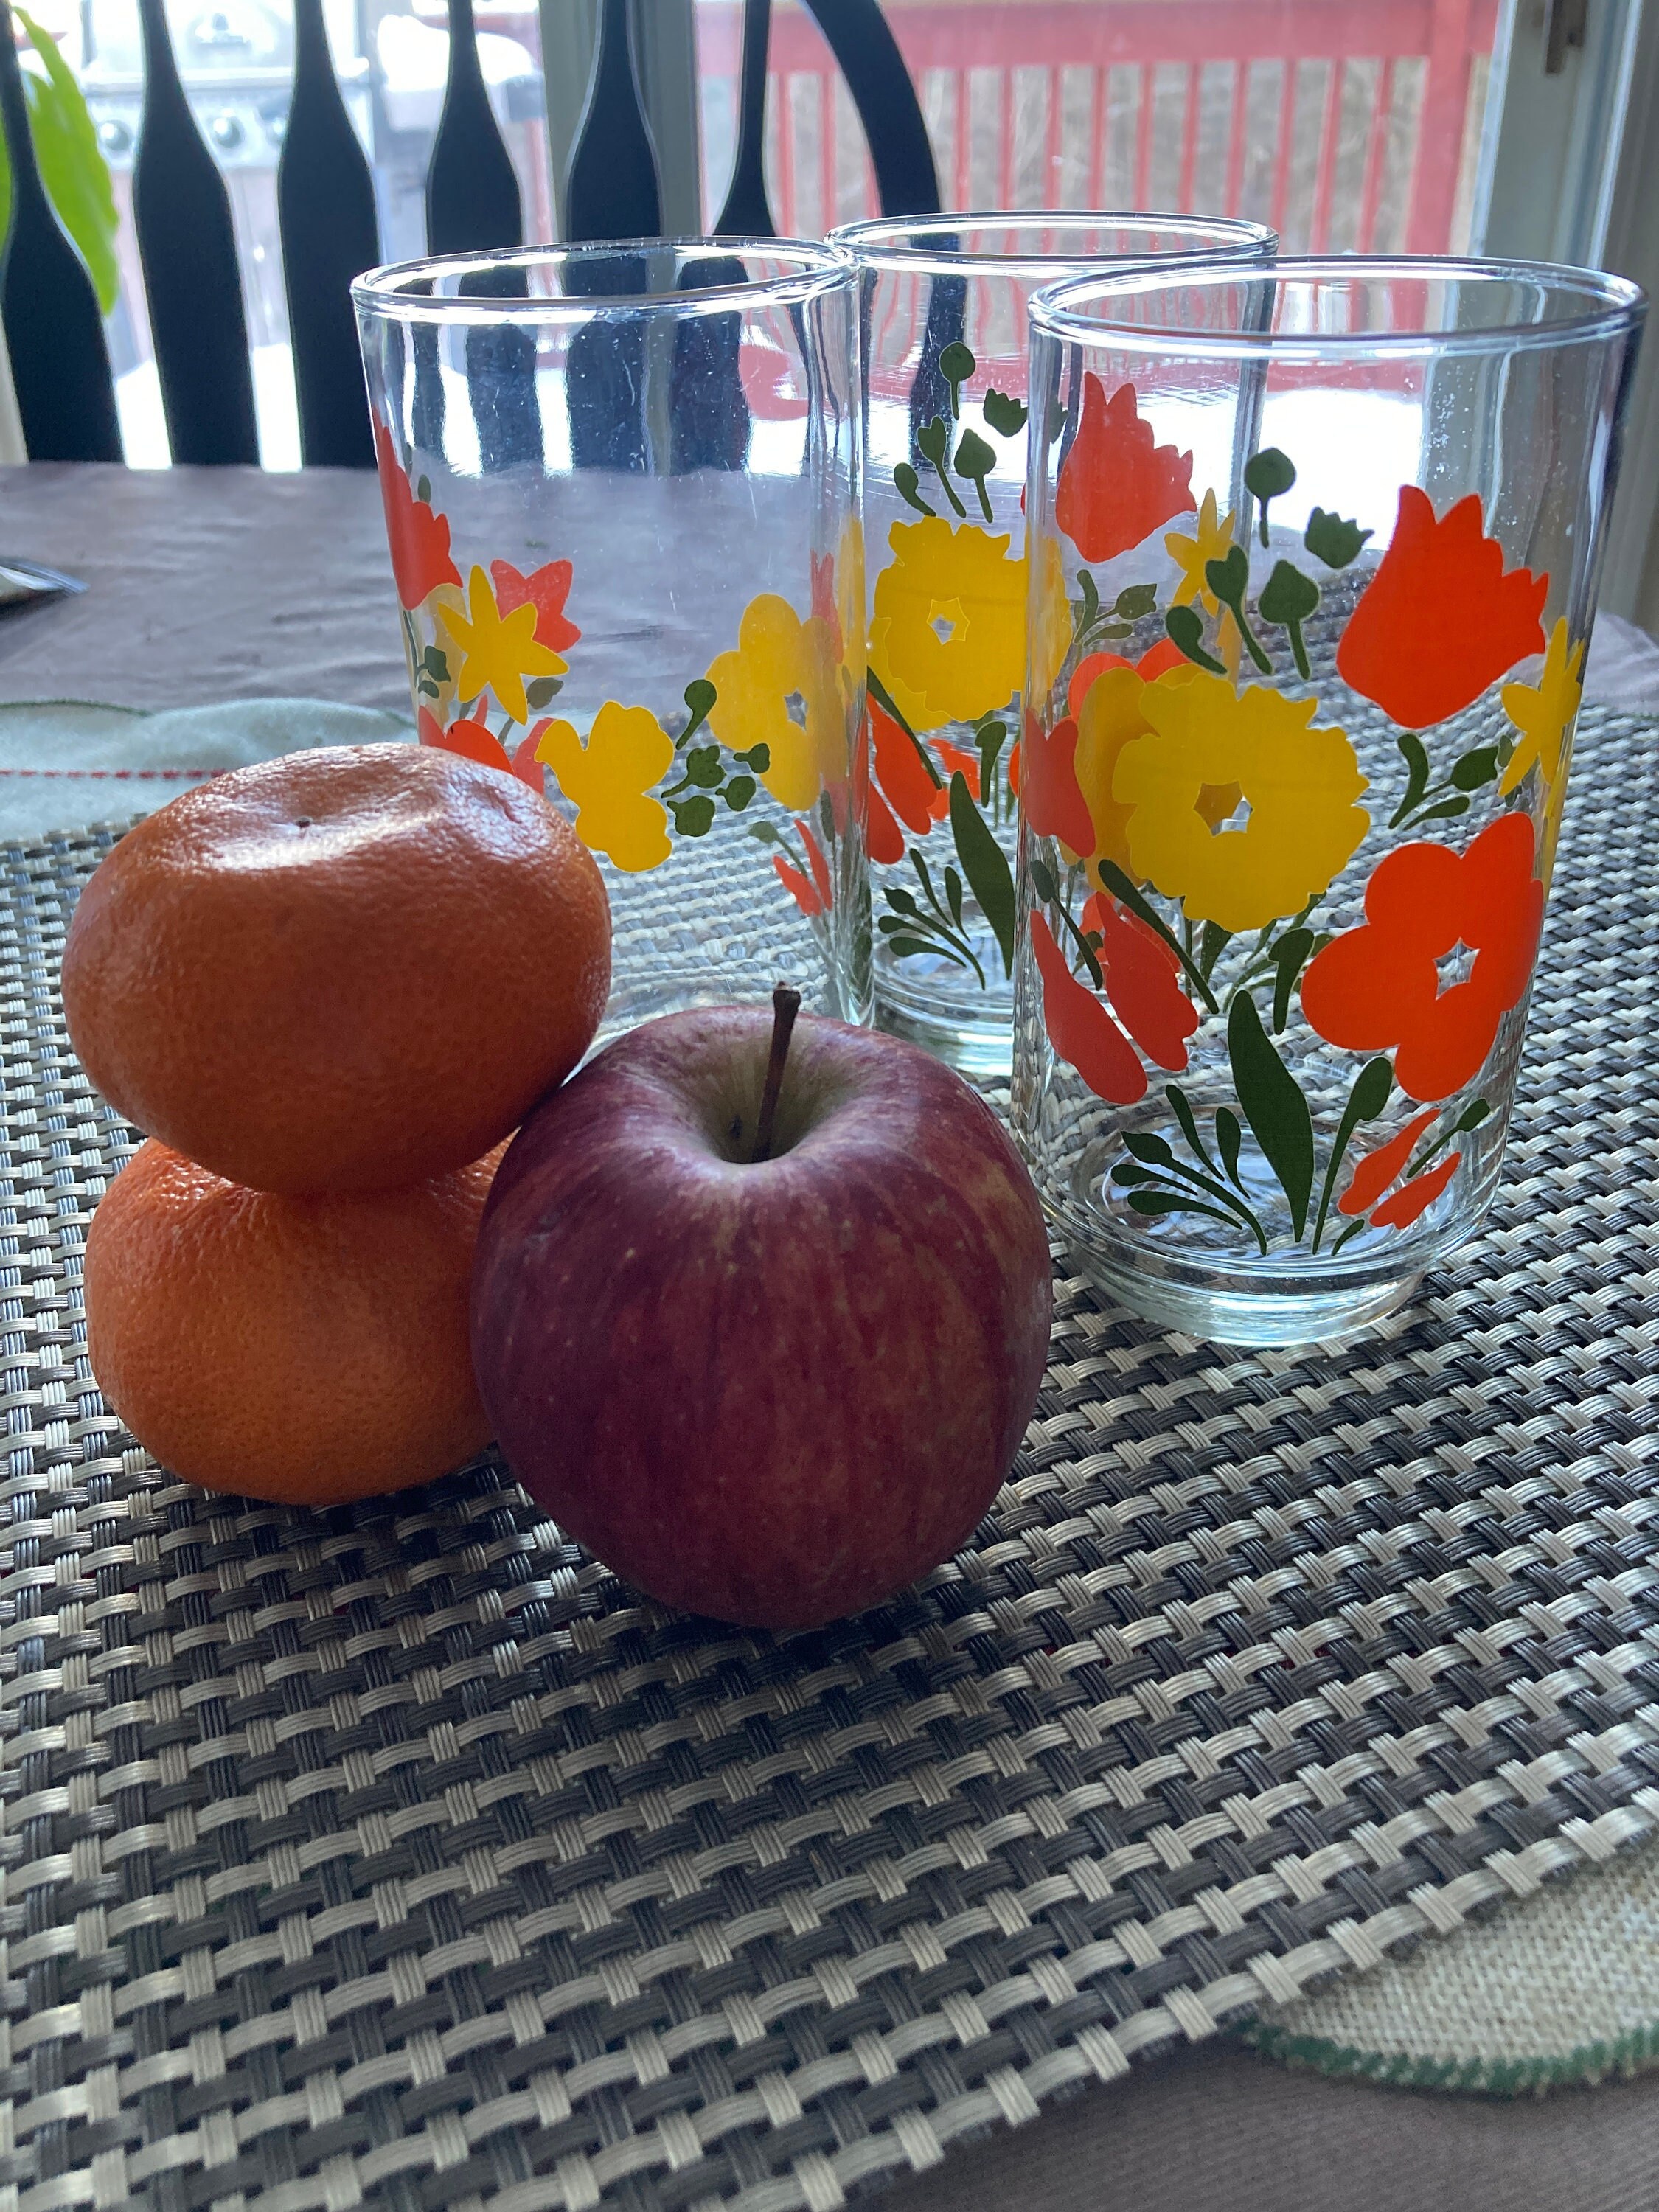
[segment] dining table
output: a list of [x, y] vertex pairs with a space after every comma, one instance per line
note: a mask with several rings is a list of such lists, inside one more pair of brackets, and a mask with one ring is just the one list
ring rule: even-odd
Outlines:
[[[1241, 2039], [1230, 2024], [1211, 2032], [1196, 2020], [1178, 2046], [1152, 2045], [1116, 2079], [1092, 2078], [1036, 2106], [1011, 2094], [1003, 2111], [909, 2174], [877, 2174], [866, 2189], [900, 2212], [1652, 2212], [1659, 2203], [1659, 2072], [1639, 2070], [1532, 2097], [1452, 2093], [1300, 2070]], [[409, 697], [378, 488], [373, 473], [176, 468], [154, 471], [45, 464], [0, 471], [0, 551], [66, 572], [86, 589], [0, 614], [0, 704], [72, 701], [152, 712], [301, 696], [407, 719]], [[179, 762], [146, 763], [144, 723], [135, 720], [126, 754], [90, 781], [58, 759], [49, 807], [62, 806], [61, 832], [119, 820], [158, 801], [146, 774], [181, 773]], [[115, 2203], [111, 2168], [43, 2176], [10, 2126], [0, 2131], [0, 2175], [18, 2212]], [[1638, 700], [1652, 684], [1659, 653], [1632, 632], [1607, 680]], [[65, 2094], [6, 2045], [4, 2096], [11, 2107]], [[437, 2172], [389, 2203], [488, 2205], [488, 2196], [446, 2197]], [[217, 2198], [205, 2173], [186, 2195], [155, 2202], [258, 2206], [243, 2187]], [[16, 1943], [34, 1925], [15, 1887], [0, 1905], [0, 1922]], [[0, 790], [32, 767], [13, 750], [0, 768]], [[349, 2180], [327, 2203], [361, 2201]], [[516, 2203], [534, 2206], [535, 2187], [523, 2183]], [[619, 2183], [617, 2203], [643, 2203]]]

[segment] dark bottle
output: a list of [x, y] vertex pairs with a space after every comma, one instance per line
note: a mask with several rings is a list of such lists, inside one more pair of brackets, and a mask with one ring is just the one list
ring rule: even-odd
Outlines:
[[338, 88], [319, 0], [295, 0], [295, 58], [293, 94], [278, 169], [277, 198], [289, 324], [294, 355], [302, 459], [307, 465], [371, 466], [375, 459], [349, 289], [351, 282], [380, 259], [373, 175]]
[[259, 455], [246, 328], [229, 200], [223, 179], [201, 136], [179, 76], [161, 0], [139, 0], [146, 78], [132, 187], [134, 217], [170, 446], [174, 463], [191, 465], [258, 464]]
[[0, 307], [27, 449], [32, 459], [120, 462], [123, 456], [106, 343], [94, 288], [82, 260], [56, 218], [40, 180], [33, 148], [10, 9], [0, 0], [0, 113], [10, 159], [14, 206], [9, 234], [0, 241]]

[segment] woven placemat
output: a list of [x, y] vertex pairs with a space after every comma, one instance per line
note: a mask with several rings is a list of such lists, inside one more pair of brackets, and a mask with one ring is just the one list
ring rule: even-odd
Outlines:
[[65, 920], [106, 833], [6, 852], [0, 958], [4, 1089], [3, 1400], [9, 1431], [0, 1673], [4, 2132], [0, 2171], [21, 2212], [149, 2197], [166, 2208], [629, 2208], [819, 2212], [1077, 2086], [1504, 1903], [1659, 1826], [1659, 926], [1653, 726], [1586, 716], [1506, 1182], [1488, 1228], [1409, 1310], [1343, 1348], [1243, 1354], [1158, 1334], [1062, 1281], [1046, 1392], [1008, 1484], [969, 1549], [881, 1611], [784, 1642], [661, 1613], [617, 1585], [488, 1462], [425, 1491], [313, 1516], [205, 1495], [158, 1472], [101, 1407], [79, 1339], [77, 1259], [93, 1204], [131, 1141], [89, 1092], [68, 1048], [54, 986]]
[[1659, 2065], [1659, 1845], [1650, 1841], [1541, 1890], [1478, 1926], [1461, 1928], [1449, 1940], [1425, 1940], [1409, 1957], [1386, 1960], [1370, 1973], [1335, 1977], [1319, 1991], [1285, 2006], [1269, 2005], [1237, 2033], [1255, 2048], [1295, 2068], [1405, 2087], [1516, 2097], [1632, 2075]]

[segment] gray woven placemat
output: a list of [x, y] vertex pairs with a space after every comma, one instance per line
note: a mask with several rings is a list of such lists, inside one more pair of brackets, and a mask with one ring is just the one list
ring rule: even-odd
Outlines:
[[159, 1473], [101, 1408], [81, 1346], [76, 1271], [90, 1208], [129, 1141], [88, 1091], [67, 1047], [54, 982], [67, 911], [108, 836], [64, 838], [1, 855], [0, 999], [4, 1090], [3, 1400], [9, 1431], [0, 1674], [5, 2127], [0, 2170], [19, 2212], [151, 2197], [162, 2207], [397, 2208], [827, 2208], [1079, 2084], [1516, 1895], [1659, 1826], [1659, 1498], [1652, 1479], [1659, 1370], [1659, 928], [1653, 726], [1586, 716], [1506, 1184], [1487, 1231], [1405, 1314], [1335, 1352], [1247, 1355], [1160, 1335], [1060, 1285], [1053, 1364], [1024, 1450], [973, 1546], [922, 1586], [864, 1619], [785, 1643], [723, 1631], [635, 1602], [487, 1464], [422, 1492], [315, 1516], [207, 1496]]

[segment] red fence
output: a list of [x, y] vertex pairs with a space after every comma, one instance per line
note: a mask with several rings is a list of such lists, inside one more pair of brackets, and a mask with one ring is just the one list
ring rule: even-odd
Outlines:
[[[927, 113], [946, 207], [1129, 205], [1248, 215], [1273, 222], [1293, 249], [1443, 251], [1463, 243], [1498, 0], [887, 0], [887, 14]], [[877, 208], [856, 117], [827, 47], [804, 9], [787, 0], [773, 15], [768, 161], [776, 219], [785, 234], [809, 234]], [[706, 117], [729, 112], [738, 70], [740, 0], [698, 0], [702, 74], [719, 92]]]

